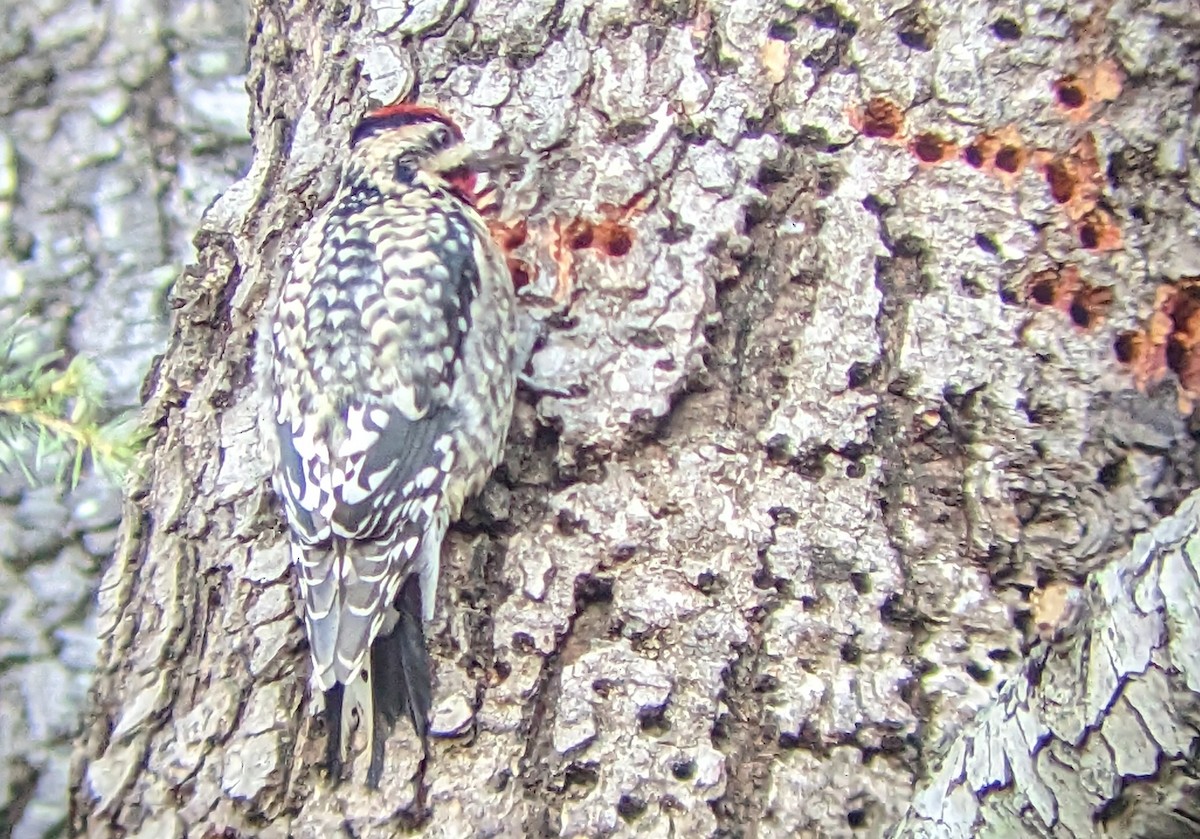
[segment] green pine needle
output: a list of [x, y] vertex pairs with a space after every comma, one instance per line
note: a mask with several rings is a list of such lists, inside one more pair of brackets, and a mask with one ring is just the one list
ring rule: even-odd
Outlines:
[[47, 467], [52, 469], [56, 481], [77, 485], [87, 460], [95, 470], [114, 481], [120, 481], [131, 467], [147, 436], [131, 415], [102, 423], [104, 412], [101, 375], [86, 359], [77, 355], [64, 368], [60, 351], [26, 360], [22, 351], [33, 339], [18, 323], [0, 333], [0, 469], [20, 471], [28, 482], [37, 483], [36, 475], [44, 475]]

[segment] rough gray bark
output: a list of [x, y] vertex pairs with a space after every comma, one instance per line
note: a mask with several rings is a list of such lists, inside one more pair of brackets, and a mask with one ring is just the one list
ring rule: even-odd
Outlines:
[[891, 835], [940, 837], [1105, 836], [1179, 837], [1200, 834], [1200, 783], [1196, 761], [1200, 721], [1200, 495], [1192, 495], [1175, 515], [1136, 540], [1131, 553], [1093, 576], [1076, 609], [1057, 628], [1061, 642], [1036, 649], [1021, 672], [1001, 688], [995, 701], [953, 742], [930, 780], [920, 785], [908, 814]]
[[[55, 349], [94, 358], [102, 378], [101, 390], [114, 410], [135, 406], [148, 363], [166, 344], [165, 290], [194, 255], [191, 243], [202, 209], [243, 170], [249, 157], [244, 76], [246, 12], [240, 0], [128, 0], [116, 4], [85, 0], [4, 1], [0, 3], [0, 330], [6, 331], [20, 317], [39, 354]], [[71, 492], [52, 485], [28, 487], [21, 474], [0, 476], [0, 837], [39, 839], [64, 835], [71, 760], [96, 656], [95, 592], [101, 562], [113, 554], [121, 505], [119, 488], [87, 475]]]
[[[251, 29], [254, 165], [204, 216], [197, 263], [174, 286], [174, 338], [152, 380], [147, 415], [159, 430], [101, 591], [102, 656], [77, 781], [73, 828], [97, 836], [379, 836], [413, 825], [430, 834], [881, 835], [907, 808], [932, 752], [994, 701], [999, 680], [1021, 685], [1029, 591], [1049, 581], [1077, 579], [1115, 557], [1195, 485], [1194, 444], [1169, 386], [1142, 393], [1114, 356], [1114, 340], [1150, 315], [1158, 285], [1200, 274], [1195, 55], [1187, 36], [1200, 21], [1192, 3], [1003, 4], [525, 3], [256, 5]], [[313, 208], [331, 194], [339, 147], [366, 98], [389, 102], [418, 80], [422, 96], [459, 116], [472, 142], [523, 156], [527, 173], [505, 192], [505, 217], [528, 219], [529, 239], [515, 252], [534, 276], [528, 311], [548, 328], [529, 365], [532, 380], [554, 393], [528, 392], [519, 408], [504, 467], [446, 549], [443, 608], [435, 625], [437, 742], [422, 773], [410, 733], [397, 730], [382, 794], [324, 784], [316, 765], [322, 745], [306, 700], [306, 662], [279, 520], [259, 446], [252, 346], [257, 311]], [[1189, 365], [1188, 310], [1180, 306], [1156, 355], [1121, 351], [1144, 381]], [[605, 222], [591, 238], [563, 236], [582, 220]], [[1059, 808], [1094, 806], [1084, 783]]]

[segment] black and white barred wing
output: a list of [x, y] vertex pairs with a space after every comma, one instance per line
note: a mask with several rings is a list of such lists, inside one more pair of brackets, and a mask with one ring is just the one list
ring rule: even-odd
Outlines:
[[[280, 486], [293, 532], [294, 558], [299, 569], [317, 683], [324, 689], [349, 680], [361, 669], [373, 640], [395, 620], [394, 604], [400, 587], [413, 566], [441, 496], [444, 477], [455, 461], [451, 400], [471, 298], [478, 280], [468, 248], [433, 251], [428, 239], [439, 240], [438, 224], [455, 225], [453, 214], [424, 216], [425, 227], [407, 223], [403, 207], [391, 207], [376, 216], [326, 230], [326, 242], [317, 261], [310, 299], [296, 316], [308, 335], [306, 356], [292, 361], [310, 369], [316, 392], [289, 411], [284, 399], [279, 405]], [[359, 382], [353, 391], [338, 392], [334, 382], [322, 383], [323, 364], [356, 369]], [[423, 305], [413, 306], [412, 295], [421, 295]], [[281, 343], [277, 359], [289, 352]]]

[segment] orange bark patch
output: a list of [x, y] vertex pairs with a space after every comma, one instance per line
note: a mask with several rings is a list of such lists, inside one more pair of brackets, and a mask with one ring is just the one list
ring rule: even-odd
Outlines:
[[566, 246], [573, 250], [578, 250], [591, 247], [594, 236], [594, 229], [595, 225], [591, 222], [583, 219], [576, 219], [562, 229], [561, 236]]
[[1130, 368], [1136, 385], [1143, 390], [1159, 382], [1170, 372], [1176, 375], [1179, 385], [1181, 410], [1187, 411], [1200, 396], [1200, 278], [1188, 278], [1177, 284], [1162, 284], [1156, 292], [1154, 310], [1144, 328], [1123, 333], [1114, 342], [1114, 353], [1119, 361]]
[[934, 133], [927, 132], [914, 137], [909, 144], [909, 149], [922, 164], [929, 165], [937, 165], [954, 158], [958, 152], [958, 148], [952, 141], [945, 139]]
[[868, 101], [861, 111], [851, 113], [851, 125], [868, 137], [882, 139], [898, 139], [904, 132], [904, 116], [899, 107], [887, 99], [877, 97]]
[[530, 266], [522, 260], [510, 256], [506, 258], [506, 263], [512, 279], [514, 288], [519, 291], [530, 283], [532, 279], [532, 272]]
[[1105, 179], [1099, 163], [1095, 135], [1089, 132], [1071, 147], [1065, 155], [1055, 155], [1043, 149], [1034, 154], [1034, 162], [1041, 167], [1051, 199], [1060, 206], [1072, 222], [1080, 244], [1085, 249], [1098, 252], [1118, 251], [1123, 245], [1122, 234], [1113, 215], [1098, 205], [1104, 189]]
[[1111, 59], [1106, 59], [1093, 66], [1085, 69], [1076, 74], [1069, 74], [1055, 81], [1052, 86], [1056, 108], [1073, 121], [1083, 121], [1091, 117], [1103, 103], [1115, 100], [1122, 91], [1124, 80], [1118, 65]]
[[1046, 181], [1049, 187], [1051, 196], [1055, 203], [1064, 204], [1070, 201], [1074, 197], [1077, 181], [1077, 177], [1070, 167], [1062, 160], [1051, 160], [1043, 169]]
[[1122, 236], [1113, 216], [1107, 211], [1100, 209], [1094, 209], [1081, 220], [1077, 226], [1080, 243], [1086, 249], [1101, 252], [1105, 252], [1119, 250], [1122, 246]]
[[1031, 154], [1015, 128], [1009, 126], [992, 133], [985, 133], [980, 135], [962, 150], [962, 159], [970, 166], [997, 177], [1009, 187], [1013, 186], [1029, 160]]
[[1112, 288], [1084, 286], [1077, 295], [1069, 308], [1068, 313], [1074, 325], [1083, 330], [1089, 329], [1099, 322], [1111, 306], [1113, 299]]
[[1111, 305], [1113, 297], [1110, 288], [1092, 286], [1083, 279], [1077, 267], [1073, 265], [1065, 265], [1037, 272], [1030, 276], [1025, 285], [1025, 298], [1038, 305], [1055, 309], [1068, 317], [1076, 327], [1082, 330], [1089, 330], [1102, 320]]
[[760, 52], [760, 60], [768, 81], [772, 84], [778, 84], [786, 79], [790, 54], [788, 44], [783, 40], [768, 38]]
[[633, 231], [631, 227], [611, 219], [607, 219], [594, 226], [593, 247], [612, 257], [623, 257], [631, 250], [633, 242]]
[[1087, 103], [1087, 95], [1081, 82], [1073, 74], [1057, 80], [1054, 85], [1055, 98], [1061, 108], [1066, 110], [1073, 111], [1082, 107]]
[[625, 206], [603, 205], [599, 207], [600, 220], [579, 217], [565, 223], [556, 220], [552, 227], [550, 249], [552, 258], [556, 266], [556, 281], [553, 298], [560, 301], [568, 301], [573, 293], [575, 252], [591, 248], [611, 258], [620, 258], [628, 254], [634, 245], [635, 235], [633, 227], [628, 223], [630, 219], [644, 210], [649, 198], [648, 193], [640, 193]]
[[633, 228], [621, 221], [621, 213], [611, 213], [599, 221], [594, 222], [586, 219], [577, 218], [560, 229], [559, 235], [563, 245], [572, 250], [580, 250], [592, 248], [612, 257], [622, 257], [631, 250], [634, 238]]
[[1034, 590], [1030, 595], [1030, 614], [1034, 631], [1045, 643], [1054, 643], [1062, 641], [1075, 634], [1088, 612], [1086, 598], [1082, 588], [1063, 581], [1052, 581], [1045, 586]]
[[487, 223], [490, 234], [505, 256], [507, 266], [515, 289], [519, 290], [531, 282], [532, 272], [528, 264], [514, 256], [514, 251], [526, 242], [528, 237], [528, 223], [523, 219], [511, 224], [488, 218]]
[[493, 239], [505, 253], [509, 253], [524, 244], [528, 237], [528, 223], [522, 219], [511, 224], [507, 224], [496, 220], [488, 220], [488, 227]]

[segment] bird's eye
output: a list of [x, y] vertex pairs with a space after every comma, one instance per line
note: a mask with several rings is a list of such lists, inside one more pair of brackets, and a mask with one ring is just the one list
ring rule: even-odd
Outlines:
[[454, 137], [448, 128], [444, 126], [438, 126], [430, 133], [430, 141], [434, 148], [442, 149], [446, 148], [452, 144]]
[[417, 171], [417, 167], [413, 158], [409, 155], [405, 154], [397, 158], [395, 162], [395, 179], [402, 184], [412, 184], [416, 176]]

